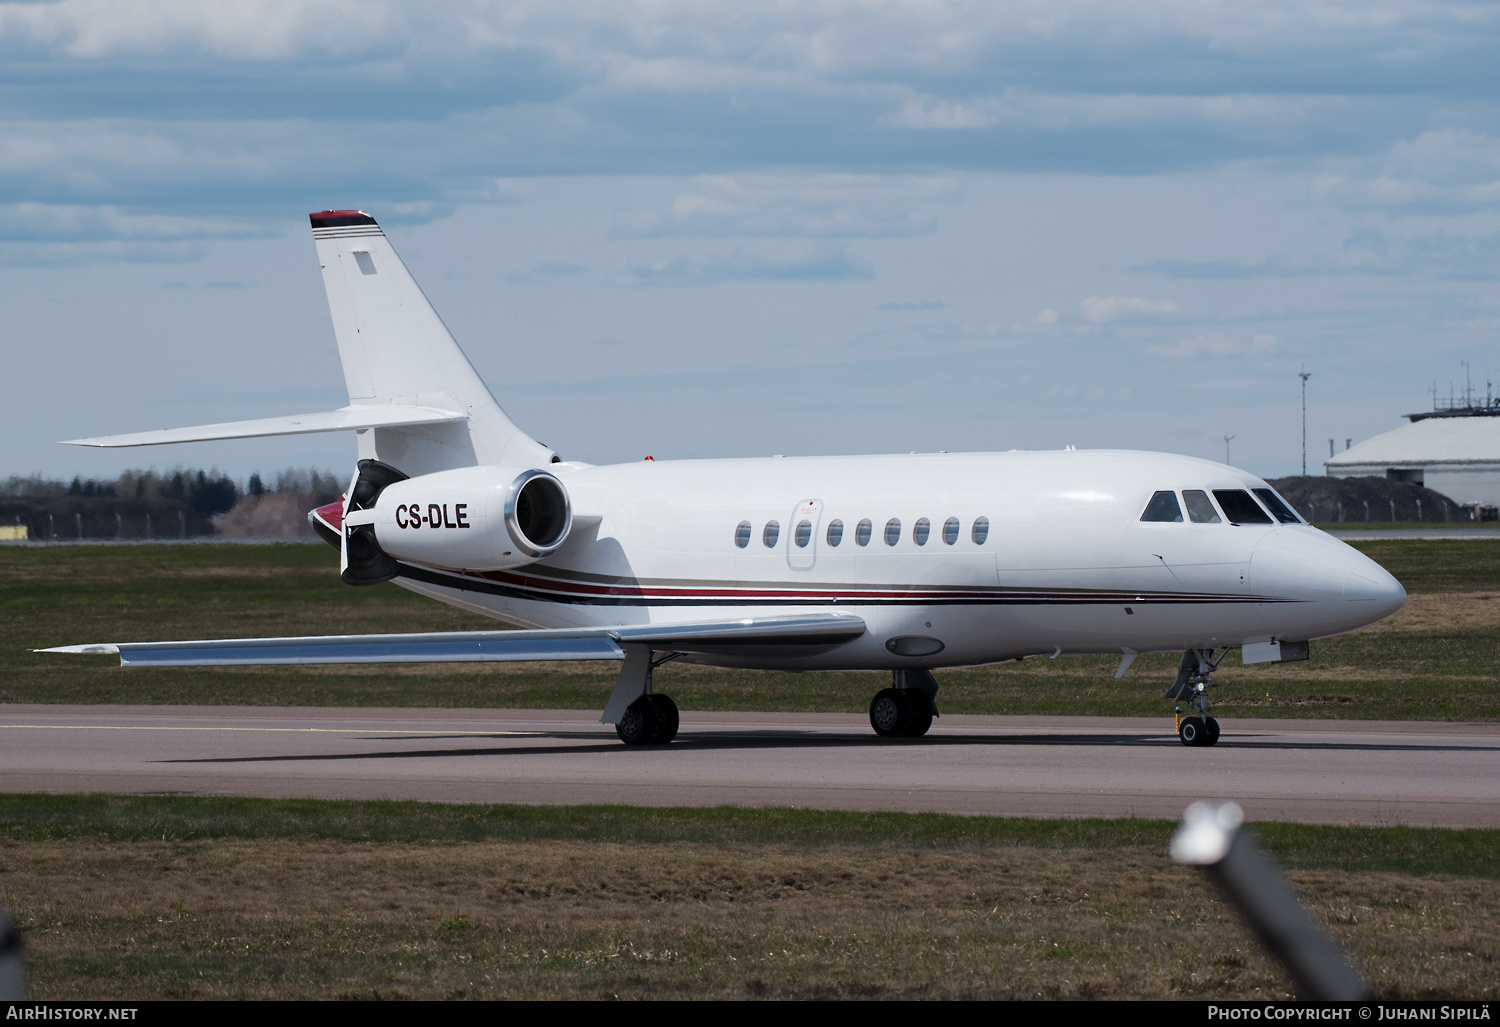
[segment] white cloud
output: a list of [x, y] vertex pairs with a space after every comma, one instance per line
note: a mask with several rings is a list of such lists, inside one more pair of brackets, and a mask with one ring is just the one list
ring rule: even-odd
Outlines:
[[875, 278], [869, 265], [844, 249], [821, 244], [751, 244], [740, 245], [728, 255], [712, 255], [700, 258], [683, 255], [662, 261], [632, 263], [627, 268], [626, 284], [695, 286], [721, 284], [730, 282], [807, 281], [831, 282]]
[[1379, 210], [1396, 213], [1453, 212], [1500, 207], [1500, 137], [1465, 130], [1448, 129], [1425, 132], [1396, 144], [1377, 159], [1359, 162], [1360, 166], [1331, 171], [1314, 176], [1309, 194], [1315, 202], [1330, 204], [1354, 211]]
[[919, 129], [965, 129], [986, 127], [996, 124], [1000, 119], [995, 101], [984, 101], [970, 104], [931, 100], [908, 100], [901, 108], [882, 119], [883, 123], [899, 127]]
[[813, 237], [907, 237], [927, 234], [937, 226], [934, 216], [916, 207], [936, 201], [952, 201], [955, 189], [950, 179], [936, 176], [833, 174], [745, 174], [698, 176], [691, 190], [678, 194], [667, 207], [625, 214], [616, 221], [615, 234], [627, 236], [790, 236]]
[[1220, 358], [1238, 356], [1266, 356], [1277, 351], [1277, 338], [1274, 334], [1259, 333], [1254, 335], [1247, 341], [1237, 336], [1228, 336], [1217, 334], [1202, 335], [1171, 345], [1164, 344], [1152, 346], [1149, 351], [1152, 355], [1167, 357], [1198, 357], [1203, 356]]
[[1178, 305], [1170, 299], [1152, 300], [1139, 297], [1093, 296], [1080, 302], [1080, 310], [1088, 320], [1098, 323], [1104, 323], [1125, 318], [1140, 318], [1176, 314], [1179, 310]]

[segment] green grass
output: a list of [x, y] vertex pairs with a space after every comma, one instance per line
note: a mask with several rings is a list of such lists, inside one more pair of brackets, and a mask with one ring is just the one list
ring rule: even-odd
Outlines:
[[1379, 563], [1400, 581], [1409, 594], [1492, 591], [1500, 588], [1500, 544], [1483, 540], [1400, 540], [1346, 540], [1347, 544]]
[[[460, 664], [318, 667], [119, 669], [117, 658], [32, 654], [34, 648], [93, 641], [494, 628], [497, 623], [386, 585], [353, 589], [338, 582], [333, 550], [314, 546], [0, 547], [0, 702], [602, 709], [617, 670], [614, 664]], [[1234, 653], [1224, 661], [1215, 701], [1226, 715], [1376, 719], [1500, 720], [1500, 630], [1441, 630], [1359, 634], [1315, 642], [1312, 661], [1296, 665], [1241, 668]], [[1008, 713], [1053, 716], [1165, 716], [1171, 709], [1160, 696], [1175, 671], [1175, 656], [1141, 657], [1121, 683], [1113, 680], [1116, 658], [1030, 659], [1020, 663], [940, 672], [939, 708], [946, 713]], [[883, 676], [871, 673], [784, 673], [724, 670], [668, 664], [656, 680], [684, 709], [863, 713]], [[1500, 546], [1484, 542], [1369, 541], [1356, 544], [1417, 594], [1500, 591]]]
[[1438, 531], [1448, 529], [1493, 529], [1500, 528], [1500, 522], [1484, 521], [1455, 520], [1450, 522], [1427, 520], [1423, 521], [1354, 521], [1338, 522], [1316, 522], [1313, 526], [1326, 531], [1356, 531], [1367, 530], [1374, 531], [1407, 530]]
[[[715, 846], [896, 846], [937, 849], [1016, 847], [1080, 850], [1166, 849], [1175, 821], [1135, 819], [1034, 819], [775, 808], [651, 808], [612, 806], [451, 805], [414, 802], [301, 800], [222, 797], [0, 794], [0, 841], [16, 843], [59, 840], [184, 842], [226, 838], [323, 840], [388, 843], [565, 841], [616, 844], [697, 844]], [[1454, 830], [1401, 827], [1374, 828], [1267, 823], [1251, 825], [1256, 838], [1287, 867], [1310, 870], [1379, 871], [1415, 876], [1438, 874], [1481, 879], [1500, 879], [1500, 830]]]

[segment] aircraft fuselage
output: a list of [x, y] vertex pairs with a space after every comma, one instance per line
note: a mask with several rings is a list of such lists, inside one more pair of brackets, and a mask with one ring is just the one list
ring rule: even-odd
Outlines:
[[[1154, 493], [1267, 489], [1265, 481], [1224, 464], [1160, 453], [1072, 450], [845, 457], [657, 461], [605, 466], [553, 464], [573, 503], [573, 531], [557, 552], [526, 566], [486, 571], [403, 562], [398, 585], [513, 624], [547, 628], [656, 624], [834, 610], [858, 614], [870, 628], [863, 637], [828, 653], [696, 658], [712, 664], [790, 668], [884, 669], [982, 664], [1038, 654], [1147, 652], [1222, 648], [1275, 639], [1303, 641], [1347, 631], [1386, 618], [1403, 604], [1404, 590], [1385, 570], [1349, 546], [1304, 523], [1235, 523], [1219, 506], [1217, 523], [1142, 521]], [[457, 512], [450, 509], [434, 525], [415, 530], [455, 530]]]

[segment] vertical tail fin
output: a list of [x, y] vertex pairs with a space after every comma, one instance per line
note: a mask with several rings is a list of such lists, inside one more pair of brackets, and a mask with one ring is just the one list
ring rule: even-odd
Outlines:
[[461, 411], [467, 415], [467, 423], [365, 429], [359, 433], [359, 457], [388, 463], [413, 476], [452, 468], [479, 465], [545, 466], [555, 454], [520, 430], [502, 411], [372, 217], [358, 210], [313, 212], [310, 219], [351, 404], [411, 405]]

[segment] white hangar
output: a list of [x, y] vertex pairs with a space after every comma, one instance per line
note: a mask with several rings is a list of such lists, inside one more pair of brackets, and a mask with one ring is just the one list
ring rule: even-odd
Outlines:
[[1500, 506], [1500, 416], [1426, 416], [1412, 423], [1357, 444], [1324, 462], [1327, 476], [1341, 478], [1372, 476], [1411, 482], [1442, 493], [1460, 505]]

